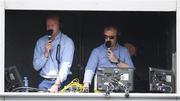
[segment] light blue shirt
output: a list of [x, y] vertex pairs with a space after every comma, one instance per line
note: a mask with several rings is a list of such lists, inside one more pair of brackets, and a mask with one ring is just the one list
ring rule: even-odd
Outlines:
[[[58, 33], [58, 34], [52, 42], [52, 50], [51, 48], [50, 53], [47, 59], [44, 55], [45, 51], [45, 45], [47, 44], [48, 40], [48, 35], [46, 35], [40, 38], [37, 42], [35, 47], [33, 61], [34, 69], [37, 71], [41, 70], [40, 73], [41, 76], [45, 78], [55, 78], [60, 77], [58, 78], [62, 81], [61, 82], [65, 81], [69, 73], [70, 75], [71, 73], [70, 69], [72, 64], [74, 52], [74, 44], [72, 40], [66, 35], [61, 32]], [[60, 63], [59, 67], [56, 59], [56, 55], [57, 47], [60, 42]]]
[[[90, 57], [87, 64], [85, 71], [84, 80], [84, 82], [88, 82], [91, 83], [91, 81], [95, 72], [96, 68], [99, 67], [113, 67], [111, 68], [117, 67], [117, 65], [112, 63], [111, 62], [108, 57], [107, 54], [108, 51], [106, 46], [105, 45], [105, 44], [102, 45], [94, 49], [93, 50], [91, 53]], [[134, 68], [134, 66], [131, 59], [130, 55], [127, 49], [127, 48], [124, 47], [119, 45], [120, 44], [116, 44], [116, 46], [113, 52], [117, 58], [129, 65], [129, 68]]]

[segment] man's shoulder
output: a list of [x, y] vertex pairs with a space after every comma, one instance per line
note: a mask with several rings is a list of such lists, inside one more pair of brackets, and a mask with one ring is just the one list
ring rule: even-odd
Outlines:
[[48, 36], [46, 35], [42, 36], [36, 41], [40, 43], [45, 41], [46, 39], [47, 41]]
[[68, 40], [73, 40], [66, 34], [62, 33], [62, 37], [67, 40], [70, 41]]
[[67, 35], [63, 33], [62, 32], [62, 36], [65, 43], [69, 43], [73, 44], [73, 40]]
[[121, 51], [126, 51], [129, 50], [125, 47], [119, 44], [118, 45], [118, 49]]
[[94, 48], [93, 51], [97, 51], [95, 52], [100, 51], [104, 50], [105, 46], [104, 48], [104, 44], [100, 45]]

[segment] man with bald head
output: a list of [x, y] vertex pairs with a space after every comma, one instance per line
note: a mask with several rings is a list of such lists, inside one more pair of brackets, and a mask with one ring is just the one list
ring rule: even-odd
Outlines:
[[34, 51], [33, 64], [34, 68], [36, 71], [40, 71], [40, 75], [41, 79], [39, 86], [39, 89], [44, 90], [50, 90], [50, 92], [58, 92], [59, 88], [64, 86], [69, 83], [71, 78], [71, 74], [72, 74], [70, 70], [72, 64], [74, 52], [74, 44], [72, 40], [60, 30], [60, 18], [56, 15], [51, 15], [47, 17], [46, 22], [46, 28], [48, 32], [49, 30], [51, 35], [46, 35], [40, 38], [39, 39], [36, 44]]

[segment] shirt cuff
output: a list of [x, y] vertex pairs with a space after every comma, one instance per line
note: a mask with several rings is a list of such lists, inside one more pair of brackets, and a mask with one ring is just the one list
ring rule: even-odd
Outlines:
[[84, 81], [82, 82], [86, 83], [84, 82], [91, 84], [92, 79], [94, 75], [94, 72], [91, 70], [86, 70], [85, 73], [84, 77]]
[[63, 62], [65, 63], [61, 63], [63, 64], [61, 65], [58, 77], [59, 78], [61, 83], [66, 80], [69, 72], [69, 67], [70, 69], [71, 65], [69, 62]]

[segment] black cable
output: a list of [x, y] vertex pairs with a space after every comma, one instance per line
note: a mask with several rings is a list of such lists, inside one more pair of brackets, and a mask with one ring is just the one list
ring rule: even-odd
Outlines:
[[58, 71], [59, 73], [60, 60], [60, 54], [61, 44], [60, 46], [62, 38], [62, 34], [61, 32], [59, 44], [57, 45], [56, 54], [56, 59], [58, 66]]
[[59, 72], [60, 59], [60, 44], [57, 45], [56, 55], [56, 59], [58, 66], [58, 70]]

